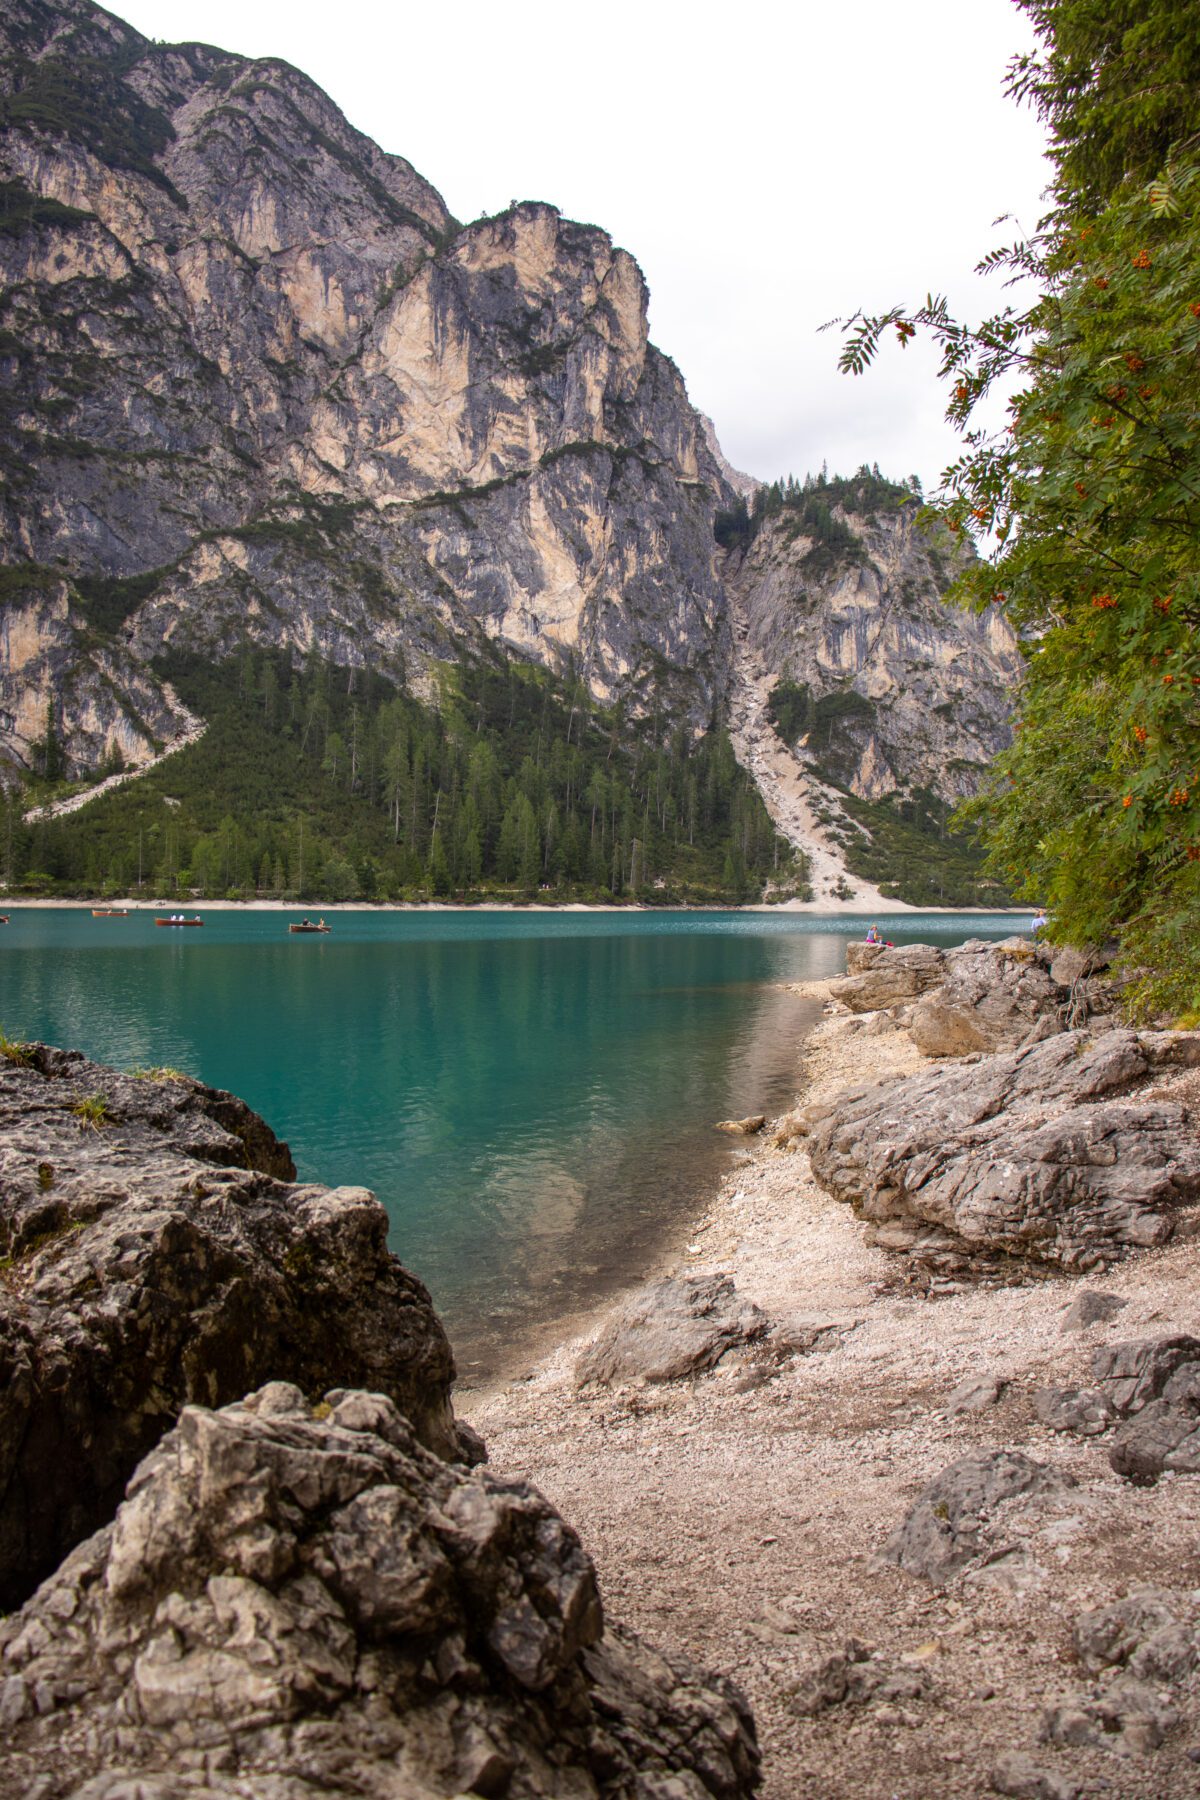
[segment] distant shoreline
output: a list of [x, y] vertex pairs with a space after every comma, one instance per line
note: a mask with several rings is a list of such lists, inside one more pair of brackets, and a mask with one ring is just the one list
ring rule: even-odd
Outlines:
[[0, 910], [55, 909], [91, 911], [112, 908], [143, 912], [274, 912], [320, 916], [344, 913], [376, 914], [422, 912], [478, 913], [482, 912], [636, 914], [659, 915], [728, 912], [833, 918], [898, 919], [908, 916], [1031, 916], [1035, 908], [928, 906], [917, 907], [896, 900], [883, 907], [853, 898], [832, 908], [813, 901], [800, 902], [692, 905], [688, 906], [610, 905], [576, 902], [532, 902], [482, 901], [470, 904], [443, 902], [294, 902], [260, 899], [246, 901], [113, 898], [103, 899], [74, 899], [0, 896]]

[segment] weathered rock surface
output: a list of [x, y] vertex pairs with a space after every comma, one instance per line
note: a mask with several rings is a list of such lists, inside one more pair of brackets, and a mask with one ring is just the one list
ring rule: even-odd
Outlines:
[[1039, 1420], [1050, 1429], [1083, 1437], [1098, 1436], [1108, 1429], [1117, 1415], [1106, 1395], [1079, 1389], [1044, 1389], [1034, 1396], [1035, 1413]]
[[1079, 1746], [1103, 1746], [1124, 1755], [1143, 1756], [1159, 1748], [1168, 1732], [1193, 1709], [1196, 1696], [1194, 1677], [1200, 1658], [1200, 1633], [1194, 1596], [1142, 1587], [1115, 1603], [1085, 1611], [1075, 1622], [1074, 1635], [1079, 1660], [1098, 1680], [1052, 1704], [1043, 1715], [1040, 1734], [1048, 1743]]
[[[1160, 1633], [1177, 1628], [1181, 1612], [1194, 1619], [1196, 1607], [1182, 1596], [1146, 1586], [1118, 1601], [1083, 1612], [1076, 1621], [1073, 1633], [1076, 1650], [1086, 1669], [1094, 1673], [1111, 1666], [1128, 1665], [1136, 1656], [1135, 1671], [1148, 1673], [1149, 1655], [1142, 1653], [1142, 1645], [1154, 1644], [1153, 1658], [1159, 1662]], [[1196, 1652], [1194, 1645], [1184, 1654], [1181, 1667], [1172, 1648], [1168, 1676], [1186, 1673], [1194, 1663]]]
[[1094, 1039], [1084, 1032], [1063, 1032], [1025, 1049], [934, 1069], [868, 1089], [853, 1089], [809, 1113], [809, 1153], [816, 1180], [871, 1224], [875, 1242], [933, 1260], [1000, 1252], [1081, 1269], [1100, 1268], [1132, 1248], [1162, 1243], [1173, 1235], [1182, 1212], [1200, 1200], [1200, 1140], [1184, 1106], [1174, 1101], [1138, 1099], [1137, 1090], [1155, 1074], [1200, 1064], [1200, 1034], [1111, 1030]]
[[883, 1547], [882, 1557], [908, 1572], [940, 1585], [992, 1547], [992, 1513], [1005, 1501], [1060, 1494], [1075, 1484], [1068, 1473], [1037, 1462], [1019, 1452], [995, 1451], [958, 1460], [930, 1482]]
[[922, 995], [907, 1024], [911, 1037], [923, 1054], [939, 1057], [1013, 1049], [1034, 1038], [1086, 1023], [1091, 1012], [1107, 1012], [1112, 998], [1104, 980], [1066, 974], [1061, 953], [1040, 943], [1016, 936], [997, 944], [974, 940], [944, 954], [942, 985]]
[[890, 1667], [865, 1645], [850, 1639], [843, 1648], [804, 1673], [795, 1685], [789, 1699], [789, 1710], [801, 1717], [810, 1717], [836, 1706], [889, 1705], [912, 1702], [925, 1697], [932, 1688], [928, 1672], [918, 1667]]
[[1064, 1333], [1086, 1330], [1095, 1324], [1104, 1322], [1115, 1316], [1129, 1304], [1126, 1298], [1098, 1290], [1086, 1289], [1079, 1293], [1066, 1312], [1061, 1328]]
[[865, 1013], [909, 1001], [942, 982], [945, 970], [945, 954], [935, 947], [919, 944], [896, 948], [862, 945], [854, 946], [856, 973], [831, 984], [831, 995], [857, 1013]]
[[425, 1451], [391, 1402], [378, 1394], [333, 1391], [314, 1409], [294, 1386], [275, 1382], [220, 1412], [192, 1406], [137, 1472], [115, 1521], [79, 1547], [18, 1614], [0, 1624], [3, 1790], [55, 1800], [82, 1793], [174, 1795], [173, 1781], [192, 1777], [234, 1800], [318, 1800], [334, 1792], [423, 1800], [466, 1793], [560, 1800], [742, 1800], [758, 1787], [753, 1725], [735, 1689], [604, 1627], [594, 1572], [574, 1533], [529, 1485], [449, 1465]]
[[766, 1121], [764, 1113], [735, 1120], [731, 1119], [717, 1122], [716, 1129], [730, 1135], [747, 1136], [754, 1135], [764, 1128]]
[[1200, 1473], [1200, 1339], [1184, 1334], [1156, 1339], [1131, 1340], [1101, 1347], [1092, 1356], [1092, 1375], [1098, 1385], [1093, 1389], [1046, 1390], [1034, 1400], [1038, 1415], [1051, 1429], [1096, 1437], [1121, 1420], [1111, 1442], [1109, 1460], [1115, 1471], [1137, 1482], [1151, 1482], [1164, 1472]]
[[1100, 1347], [1092, 1355], [1092, 1372], [1103, 1393], [1117, 1413], [1127, 1415], [1141, 1410], [1150, 1402], [1170, 1392], [1175, 1381], [1200, 1361], [1200, 1340], [1185, 1333], [1156, 1339], [1129, 1340]]
[[1114, 1346], [1110, 1352], [1098, 1352], [1092, 1368], [1112, 1406], [1125, 1419], [1115, 1432], [1108, 1459], [1117, 1473], [1139, 1482], [1153, 1481], [1166, 1471], [1182, 1474], [1200, 1473], [1200, 1341], [1188, 1336]]
[[943, 1410], [947, 1417], [952, 1417], [982, 1413], [998, 1403], [1007, 1384], [1002, 1380], [992, 1376], [977, 1376], [968, 1378], [956, 1386], [947, 1397]]
[[349, 1383], [368, 1384], [402, 1405], [420, 1441], [442, 1455], [460, 1454], [449, 1399], [453, 1370], [451, 1351], [423, 1286], [387, 1251], [385, 1209], [364, 1189], [296, 1185], [289, 1151], [242, 1101], [184, 1077], [125, 1076], [71, 1053], [34, 1045], [26, 1063], [0, 1060], [0, 1472], [0, 1604], [18, 1602], [84, 1536], [112, 1517], [130, 1473], [190, 1401], [220, 1406], [269, 1378], [287, 1378], [313, 1393]]
[[762, 1338], [770, 1322], [758, 1307], [739, 1296], [729, 1278], [708, 1274], [664, 1279], [640, 1291], [607, 1325], [596, 1342], [581, 1356], [576, 1365], [576, 1382], [671, 1381], [710, 1368], [732, 1347]]

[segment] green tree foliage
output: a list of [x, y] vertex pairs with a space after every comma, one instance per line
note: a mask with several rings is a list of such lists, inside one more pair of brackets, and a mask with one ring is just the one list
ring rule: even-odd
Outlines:
[[850, 563], [864, 563], [867, 547], [841, 514], [849, 513], [874, 523], [882, 512], [894, 513], [920, 493], [919, 485], [897, 484], [882, 476], [877, 463], [873, 468], [863, 464], [852, 477], [829, 476], [825, 469], [799, 483], [792, 474], [757, 488], [750, 506], [740, 497], [732, 507], [716, 512], [713, 535], [719, 547], [745, 552], [766, 520], [781, 519], [788, 542], [804, 536], [810, 542], [801, 562], [806, 574], [816, 580]]
[[445, 669], [440, 708], [426, 707], [375, 675], [332, 666], [313, 656], [298, 670], [282, 654], [250, 652], [216, 670], [197, 657], [175, 657], [162, 666], [185, 700], [210, 722], [205, 737], [141, 778], [60, 819], [15, 828], [10, 808], [7, 852], [16, 885], [28, 885], [34, 870], [40, 891], [101, 893], [135, 887], [166, 896], [246, 897], [256, 892], [328, 901], [461, 896], [497, 891], [516, 897], [736, 900], [759, 895], [767, 878], [804, 880], [722, 730], [712, 729], [700, 739], [597, 708], [581, 682], [562, 681], [522, 664], [476, 662]]
[[[982, 264], [1037, 285], [1031, 305], [1006, 307], [975, 329], [952, 319], [943, 300], [850, 321], [841, 363], [852, 372], [866, 368], [890, 329], [904, 342], [923, 329], [937, 340], [952, 393], [948, 414], [966, 433], [966, 452], [945, 474], [938, 510], [952, 532], [993, 531], [999, 552], [959, 578], [958, 595], [979, 606], [998, 600], [1022, 634], [1027, 662], [1013, 749], [998, 759], [989, 788], [967, 811], [985, 830], [993, 872], [1052, 909], [1056, 937], [1085, 945], [1115, 938], [1134, 981], [1133, 1007], [1193, 1008], [1200, 1002], [1200, 439], [1196, 424], [1200, 347], [1200, 85], [1200, 8], [1154, 0], [1138, 7], [1081, 0], [1025, 2], [1043, 38], [1044, 55], [1016, 68], [1013, 85], [1037, 103], [1053, 132], [1060, 206], [1031, 239], [995, 253]], [[994, 437], [969, 426], [976, 402], [997, 385], [1012, 392], [1007, 430]]]
[[1200, 14], [1191, 0], [1020, 0], [1042, 40], [1038, 50], [1013, 62], [1008, 91], [1034, 104], [1049, 128], [1056, 163], [1055, 194], [1067, 213], [1100, 211], [1127, 180], [1138, 186], [1151, 178], [1200, 124]]

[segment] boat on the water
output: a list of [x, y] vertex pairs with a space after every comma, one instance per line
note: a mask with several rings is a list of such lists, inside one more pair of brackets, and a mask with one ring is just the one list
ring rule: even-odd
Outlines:
[[303, 921], [290, 923], [288, 928], [290, 933], [297, 934], [322, 933], [329, 933], [331, 928], [321, 919], [315, 922], [305, 919]]
[[203, 925], [204, 921], [199, 917], [160, 917], [155, 920], [156, 926], [171, 927], [198, 927]]
[[129, 916], [128, 909], [103, 908], [101, 909], [92, 909], [92, 917], [97, 918], [125, 918]]

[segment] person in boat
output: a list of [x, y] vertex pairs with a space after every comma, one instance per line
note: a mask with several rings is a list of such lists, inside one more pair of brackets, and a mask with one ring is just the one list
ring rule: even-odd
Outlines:
[[325, 929], [325, 922], [323, 916], [318, 919], [318, 928]]

